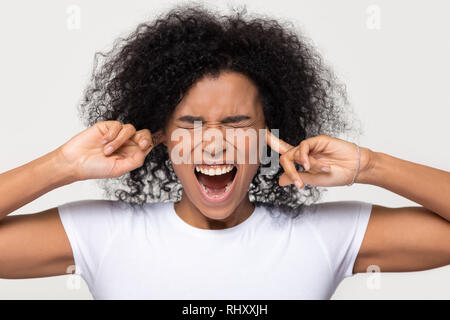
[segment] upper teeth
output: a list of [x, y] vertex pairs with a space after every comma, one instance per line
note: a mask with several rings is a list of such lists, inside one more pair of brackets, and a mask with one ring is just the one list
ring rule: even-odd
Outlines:
[[208, 168], [197, 166], [195, 167], [196, 171], [200, 172], [206, 175], [212, 176], [217, 175], [221, 175], [230, 172], [235, 167], [232, 165], [227, 165], [229, 166], [224, 166], [213, 168]]

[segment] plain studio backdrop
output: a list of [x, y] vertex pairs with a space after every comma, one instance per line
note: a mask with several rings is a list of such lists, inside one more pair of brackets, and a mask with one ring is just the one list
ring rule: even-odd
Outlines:
[[[367, 1], [363, 0], [333, 1], [254, 0], [250, 1], [210, 1], [205, 3], [208, 7], [230, 13], [229, 8], [245, 5], [249, 13], [261, 14], [291, 22], [307, 36], [311, 38], [327, 62], [346, 85], [350, 102], [362, 124], [363, 134], [357, 141], [360, 145], [404, 159], [444, 170], [450, 171], [449, 97], [450, 51], [449, 37], [450, 23], [450, 1]], [[151, 19], [180, 1], [150, 0], [108, 1], [67, 0], [27, 1], [9, 0], [0, 3], [0, 32], [2, 41], [0, 53], [1, 111], [1, 126], [0, 173], [24, 164], [53, 150], [84, 129], [77, 117], [76, 108], [92, 71], [94, 52], [108, 50], [115, 39], [134, 30], [138, 23]], [[332, 299], [450, 299], [450, 266], [426, 271], [401, 273], [364, 273], [345, 279], [336, 290]], [[18, 280], [0, 280], [0, 299], [92, 299], [87, 286], [79, 277], [65, 275], [56, 277]], [[17, 210], [14, 214], [35, 213], [66, 202], [84, 199], [99, 199], [104, 196], [95, 181], [82, 181], [54, 190]], [[328, 188], [322, 201], [360, 200], [391, 207], [414, 206], [418, 204], [381, 188], [368, 185], [355, 185], [351, 187]]]

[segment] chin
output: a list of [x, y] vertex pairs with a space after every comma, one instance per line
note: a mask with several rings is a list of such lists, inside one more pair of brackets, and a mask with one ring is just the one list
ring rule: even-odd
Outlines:
[[212, 220], [224, 221], [229, 217], [230, 217], [235, 210], [235, 208], [216, 208], [212, 209], [208, 208], [202, 208], [198, 207], [198, 208], [203, 215], [208, 218]]

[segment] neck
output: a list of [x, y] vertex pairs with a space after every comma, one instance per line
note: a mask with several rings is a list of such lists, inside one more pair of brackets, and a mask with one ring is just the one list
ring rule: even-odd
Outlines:
[[232, 227], [239, 224], [248, 218], [254, 212], [254, 205], [248, 200], [248, 195], [242, 200], [238, 206], [230, 215], [223, 219], [211, 219], [201, 212], [190, 200], [184, 193], [182, 199], [174, 204], [175, 210], [179, 217], [192, 226], [201, 229], [224, 229]]

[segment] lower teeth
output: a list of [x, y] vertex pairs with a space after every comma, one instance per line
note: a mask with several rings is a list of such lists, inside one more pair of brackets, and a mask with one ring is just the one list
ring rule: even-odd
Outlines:
[[232, 183], [233, 182], [229, 182], [226, 186], [224, 192], [220, 194], [216, 195], [210, 195], [210, 191], [201, 183], [200, 184], [203, 189], [207, 194], [211, 196], [211, 198], [217, 198], [221, 196], [229, 190]]

